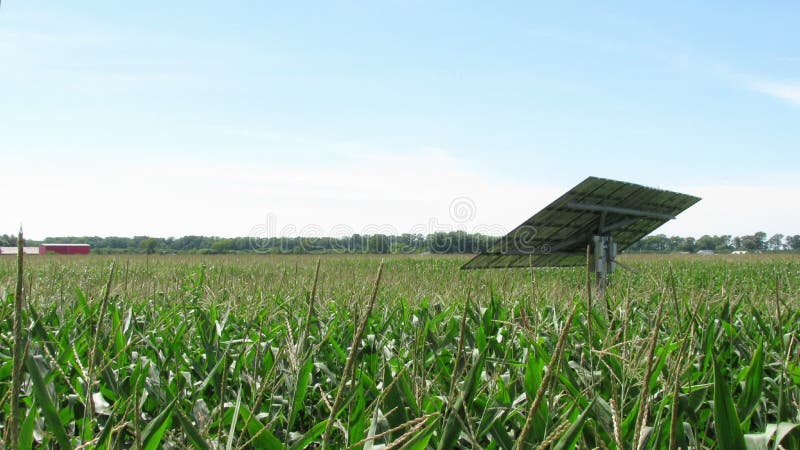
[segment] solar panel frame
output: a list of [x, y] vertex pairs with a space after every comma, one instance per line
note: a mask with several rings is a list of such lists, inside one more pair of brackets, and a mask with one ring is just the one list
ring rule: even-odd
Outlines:
[[586, 261], [586, 246], [591, 244], [593, 235], [609, 234], [614, 240], [620, 252], [627, 248], [700, 200], [700, 197], [625, 182], [595, 177], [588, 177], [501, 238], [488, 251], [478, 255], [463, 265], [463, 269], [530, 267], [532, 261], [534, 267], [566, 267], [583, 265]]

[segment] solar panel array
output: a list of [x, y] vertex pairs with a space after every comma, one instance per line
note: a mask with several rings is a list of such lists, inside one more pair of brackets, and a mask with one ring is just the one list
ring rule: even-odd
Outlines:
[[616, 243], [618, 251], [622, 251], [701, 199], [694, 196], [618, 181], [594, 177], [589, 177], [500, 239], [489, 251], [478, 255], [464, 265], [462, 269], [530, 267], [531, 259], [534, 267], [563, 267], [586, 265], [586, 247], [595, 235], [610, 235]]

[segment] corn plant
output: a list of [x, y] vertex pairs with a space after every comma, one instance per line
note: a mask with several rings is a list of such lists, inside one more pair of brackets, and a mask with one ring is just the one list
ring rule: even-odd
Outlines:
[[27, 258], [23, 274], [13, 259], [0, 259], [0, 315], [19, 318], [20, 334], [14, 334], [13, 320], [0, 321], [0, 423], [7, 448], [164, 448], [509, 449], [638, 448], [800, 449], [800, 314], [800, 259], [797, 255], [696, 258], [689, 256], [623, 256], [634, 272], [617, 272], [603, 299], [587, 289], [586, 268], [460, 272], [464, 257], [454, 256], [368, 256], [47, 256]]

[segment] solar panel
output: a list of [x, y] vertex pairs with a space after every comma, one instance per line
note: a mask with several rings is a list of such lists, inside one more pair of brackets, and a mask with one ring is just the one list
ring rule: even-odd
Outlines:
[[586, 265], [586, 245], [598, 245], [598, 237], [615, 246], [614, 251], [622, 251], [700, 200], [698, 197], [619, 181], [593, 177], [589, 177], [500, 239], [486, 252], [478, 255], [464, 265], [462, 269], [530, 267], [532, 257], [533, 267], [564, 267]]

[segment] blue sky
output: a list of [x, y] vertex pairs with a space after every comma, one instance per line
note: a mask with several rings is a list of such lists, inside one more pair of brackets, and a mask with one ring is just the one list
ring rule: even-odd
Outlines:
[[[0, 7], [0, 149], [3, 166], [0, 188], [8, 195], [0, 225], [9, 234], [21, 224], [32, 238], [70, 234], [181, 236], [187, 234], [240, 236], [268, 230], [269, 234], [337, 234], [367, 230], [432, 231], [447, 228], [508, 230], [589, 174], [697, 194], [705, 199], [658, 232], [686, 234], [800, 233], [800, 137], [800, 5], [791, 2], [771, 4], [599, 2], [553, 4], [464, 2], [88, 2], [6, 1]], [[467, 220], [452, 217], [453, 203], [466, 198], [473, 213]]]

